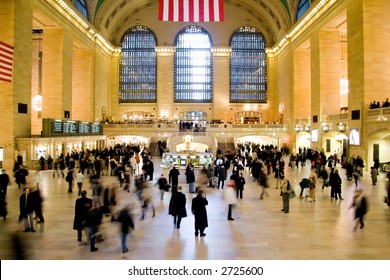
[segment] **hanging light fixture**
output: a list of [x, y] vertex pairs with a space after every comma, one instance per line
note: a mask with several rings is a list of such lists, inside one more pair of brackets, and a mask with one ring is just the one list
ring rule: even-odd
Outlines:
[[343, 54], [344, 42], [347, 42], [342, 39], [341, 40], [341, 71], [340, 88], [340, 94], [343, 95], [348, 94], [349, 92], [349, 81], [344, 76], [343, 70], [344, 58]]
[[43, 30], [41, 29], [33, 29], [33, 34], [39, 34], [39, 39], [38, 44], [39, 42], [38, 57], [38, 90], [38, 94], [32, 98], [32, 106], [34, 110], [38, 112], [38, 118], [42, 117], [41, 116], [42, 106], [42, 56], [41, 43], [42, 39], [41, 34], [42, 36]]

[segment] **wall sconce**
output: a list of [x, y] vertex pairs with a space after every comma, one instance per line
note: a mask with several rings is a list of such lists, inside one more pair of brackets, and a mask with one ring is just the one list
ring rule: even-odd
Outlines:
[[345, 132], [346, 128], [345, 124], [343, 123], [337, 123], [337, 130], [340, 132]]
[[309, 132], [310, 130], [310, 125], [308, 124], [307, 123], [304, 127], [304, 131]]
[[329, 130], [329, 125], [325, 124], [322, 125], [322, 129], [324, 132], [328, 132]]

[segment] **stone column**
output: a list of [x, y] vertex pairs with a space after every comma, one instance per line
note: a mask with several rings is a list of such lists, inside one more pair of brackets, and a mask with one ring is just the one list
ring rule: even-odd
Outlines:
[[231, 50], [230, 46], [220, 46], [218, 47], [214, 47], [212, 51], [213, 55], [213, 94], [212, 111], [210, 116], [208, 113], [208, 121], [214, 120], [219, 120], [234, 121], [234, 111], [231, 110], [230, 105], [229, 71], [230, 54]]
[[156, 47], [157, 57], [157, 100], [156, 117], [163, 116], [171, 117], [178, 116], [176, 111], [174, 108], [174, 72], [173, 68], [174, 62], [174, 55], [176, 48], [172, 46], [163, 46], [159, 47]]
[[[7, 170], [12, 170], [16, 154], [15, 137], [29, 137], [31, 128], [31, 120], [30, 116], [31, 108], [31, 99], [32, 55], [32, 44], [33, 0], [28, 0], [24, 1], [20, 0], [9, 0], [5, 1], [0, 1], [0, 40], [9, 45], [14, 46], [14, 54], [12, 82], [0, 81], [0, 93], [1, 97], [0, 108], [0, 117], [3, 124], [0, 128], [0, 147], [3, 148], [3, 158], [2, 167]], [[27, 108], [27, 112], [23, 111], [21, 107]]]
[[319, 71], [320, 107], [320, 116], [335, 115], [340, 113], [340, 94], [341, 62], [341, 51], [340, 32], [337, 30], [325, 30], [319, 30]]
[[[48, 117], [53, 118], [64, 119], [64, 111], [68, 111], [71, 112], [72, 106], [72, 85], [73, 63], [73, 42], [71, 34], [64, 29], [58, 28], [52, 28], [48, 29], [45, 29], [43, 35], [43, 59], [42, 74], [43, 78], [42, 83], [42, 104], [43, 108], [42, 115], [43, 118]], [[71, 113], [70, 118], [71, 120], [73, 118]]]

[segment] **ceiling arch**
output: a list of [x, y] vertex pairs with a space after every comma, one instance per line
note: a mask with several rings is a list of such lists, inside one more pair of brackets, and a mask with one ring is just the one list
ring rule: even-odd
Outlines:
[[[152, 29], [157, 29], [153, 27], [161, 27], [161, 22], [157, 21], [158, 0], [92, 0], [88, 2], [90, 15], [93, 15], [93, 24], [99, 31], [99, 33], [109, 39], [112, 44], [118, 46], [120, 39], [127, 29], [135, 25], [140, 24], [144, 25]], [[231, 25], [231, 29], [235, 29], [239, 26], [232, 26], [235, 18], [239, 15], [241, 19], [244, 17], [247, 24], [258, 28], [263, 34], [268, 46], [272, 46], [286, 34], [292, 25], [290, 5], [296, 5], [297, 0], [225, 0], [225, 25]], [[170, 30], [175, 29], [175, 25], [178, 30], [182, 27], [184, 23], [171, 23]], [[164, 42], [170, 42], [170, 38], [163, 38]], [[213, 23], [202, 23], [206, 25], [213, 27]]]

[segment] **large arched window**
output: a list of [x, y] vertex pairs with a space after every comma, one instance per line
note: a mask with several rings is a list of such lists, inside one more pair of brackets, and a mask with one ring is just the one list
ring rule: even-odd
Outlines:
[[310, 0], [300, 0], [298, 6], [297, 11], [296, 18], [297, 22], [309, 8], [310, 6]]
[[157, 59], [155, 50], [156, 42], [156, 37], [148, 28], [141, 26], [136, 26], [127, 31], [123, 37], [121, 43], [122, 52], [121, 53], [120, 68], [119, 103], [148, 102], [156, 102], [157, 100], [156, 88], [157, 66]]
[[231, 49], [230, 70], [230, 103], [267, 103], [267, 71], [265, 47], [265, 43], [262, 34], [256, 29], [252, 27], [241, 27], [233, 33], [230, 42]]
[[183, 29], [177, 36], [175, 40], [176, 51], [175, 56], [175, 65], [174, 102], [181, 103], [207, 103], [212, 102], [212, 58], [211, 49], [212, 43], [209, 34], [201, 27], [193, 25]]
[[88, 20], [89, 20], [88, 14], [87, 3], [86, 5], [86, 0], [74, 0], [73, 4], [76, 9]]

